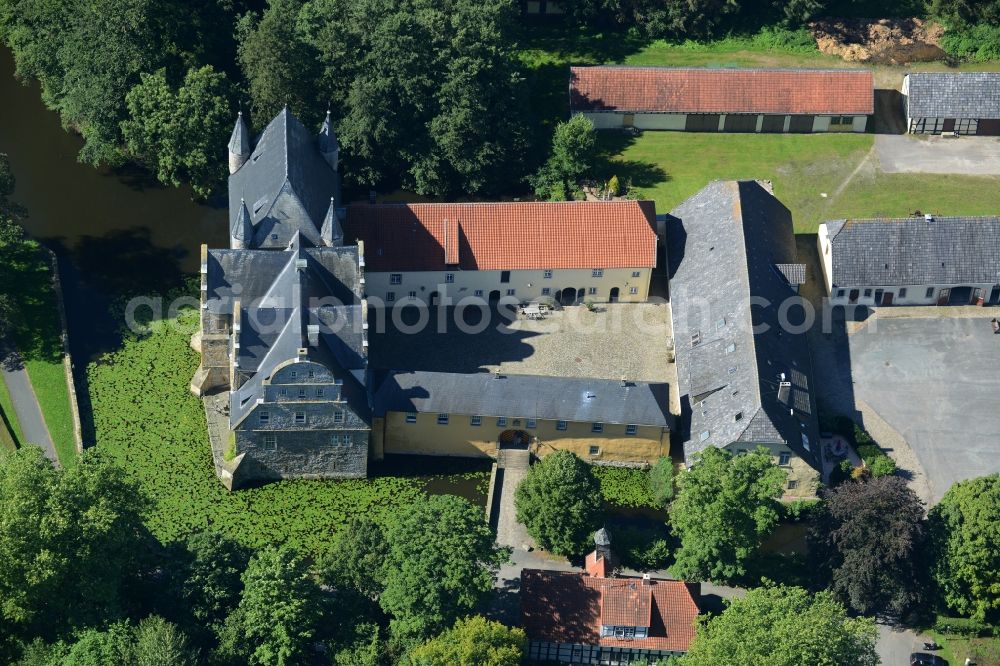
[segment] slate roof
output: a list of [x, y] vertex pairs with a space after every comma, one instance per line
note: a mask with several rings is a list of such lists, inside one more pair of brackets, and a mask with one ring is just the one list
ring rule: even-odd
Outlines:
[[739, 113], [869, 115], [874, 112], [873, 76], [870, 70], [826, 70], [677, 68], [613, 66], [571, 67], [569, 96], [571, 111], [661, 112], [670, 113]]
[[655, 267], [656, 260], [655, 207], [652, 201], [619, 200], [607, 202], [536, 202], [425, 204], [353, 204], [348, 207], [345, 234], [349, 241], [364, 240], [366, 268], [370, 271], [441, 271], [451, 268], [466, 270], [493, 270], [591, 268], [628, 268]]
[[826, 223], [831, 242], [832, 282], [835, 287], [930, 285], [1000, 283], [1000, 217], [934, 217], [929, 221], [922, 217], [830, 221]]
[[[779, 201], [755, 181], [714, 181], [674, 210], [667, 219], [667, 242], [670, 270], [670, 286], [678, 386], [681, 397], [685, 454], [689, 455], [711, 445], [722, 447], [734, 442], [782, 443], [819, 470], [818, 429], [811, 383], [811, 366], [805, 334], [786, 331], [779, 325], [778, 308], [786, 298], [797, 298], [777, 265], [797, 263], [791, 215]], [[801, 324], [802, 309], [790, 308], [787, 324]]]
[[[682, 582], [654, 579], [644, 586], [641, 579], [628, 577], [612, 578], [592, 577], [579, 573], [523, 569], [521, 576], [521, 591], [522, 623], [529, 640], [654, 650], [686, 652], [695, 635], [695, 621], [699, 611], [696, 600], [697, 588]], [[649, 626], [649, 637], [645, 639], [618, 639], [611, 637], [600, 638], [600, 624], [612, 624], [633, 626]], [[643, 617], [648, 624], [640, 623]]]
[[[297, 357], [298, 349], [307, 347], [309, 359], [323, 364], [344, 380], [344, 394], [357, 414], [363, 415], [368, 412], [367, 398], [355, 375], [367, 366], [367, 352], [363, 327], [364, 315], [360, 297], [360, 271], [357, 247], [311, 247], [297, 234], [288, 250], [208, 250], [206, 307], [212, 314], [232, 316], [239, 325], [236, 361], [237, 371], [249, 376], [249, 380], [231, 394], [230, 419], [234, 427], [255, 405], [255, 397], [262, 397], [262, 383], [278, 365]], [[308, 328], [319, 325], [319, 337], [316, 344], [309, 344]]]
[[582, 378], [565, 378], [529, 375], [502, 374], [499, 379], [492, 373], [451, 373], [418, 371], [390, 372], [377, 389], [374, 399], [375, 414], [383, 415], [388, 411], [517, 417], [582, 422], [668, 426], [668, 385], [628, 382], [624, 387], [617, 381]]
[[340, 179], [320, 154], [318, 137], [310, 131], [286, 108], [275, 117], [256, 140], [252, 153], [244, 165], [229, 177], [229, 217], [231, 226], [239, 216], [241, 198], [249, 208], [254, 231], [253, 240], [247, 247], [285, 248], [296, 231], [314, 245], [321, 245], [320, 228], [332, 198], [340, 202]]
[[1000, 119], [1000, 72], [963, 72], [959, 73], [937, 72], [908, 73], [908, 118], [953, 118]]

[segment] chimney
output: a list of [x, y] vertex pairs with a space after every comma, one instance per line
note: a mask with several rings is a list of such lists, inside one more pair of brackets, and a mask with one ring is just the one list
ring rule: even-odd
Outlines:
[[651, 586], [652, 583], [650, 575], [648, 573], [644, 573], [642, 579], [642, 585], [647, 586]]
[[928, 213], [924, 215], [924, 219], [929, 223], [934, 221], [934, 217], [932, 214]]

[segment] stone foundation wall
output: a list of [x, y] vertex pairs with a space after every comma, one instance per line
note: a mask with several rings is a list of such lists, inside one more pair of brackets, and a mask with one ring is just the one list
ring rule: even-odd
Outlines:
[[277, 447], [269, 448], [264, 445], [264, 431], [236, 431], [236, 451], [244, 456], [234, 475], [234, 487], [251, 481], [296, 478], [310, 479], [329, 478], [364, 478], [367, 474], [368, 450], [368, 431], [355, 432], [355, 444], [348, 446], [331, 446], [329, 431], [309, 431], [283, 432]]

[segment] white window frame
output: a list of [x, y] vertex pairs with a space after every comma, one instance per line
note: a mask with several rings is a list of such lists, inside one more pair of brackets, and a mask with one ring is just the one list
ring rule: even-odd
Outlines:
[[397, 285], [401, 284], [402, 278], [402, 273], [390, 273], [390, 285]]
[[262, 410], [258, 412], [258, 423], [262, 425], [266, 425], [270, 423], [270, 412], [266, 410]]
[[637, 295], [639, 291], [638, 287], [630, 287], [630, 295]]
[[556, 420], [556, 431], [568, 431], [568, 422], [564, 420]]
[[333, 423], [344, 423], [345, 419], [345, 414], [343, 410], [337, 410], [333, 411]]
[[599, 269], [595, 268], [596, 269], [592, 269], [592, 278], [599, 278], [603, 277], [603, 269]]
[[543, 271], [543, 278], [546, 279], [551, 279], [553, 276], [553, 272], [551, 269], [547, 269]]
[[417, 413], [407, 413], [405, 417], [405, 422], [408, 424], [413, 424], [417, 423]]
[[593, 422], [591, 430], [592, 433], [604, 433], [604, 422]]
[[298, 425], [305, 424], [307, 423], [307, 415], [305, 411], [294, 411], [294, 423]]
[[263, 439], [263, 443], [265, 450], [273, 451], [277, 451], [277, 438], [275, 433], [269, 433], [264, 435]]
[[503, 416], [499, 417], [497, 417], [496, 423], [497, 427], [506, 427], [507, 425], [507, 417]]
[[508, 288], [506, 291], [506, 295], [509, 296], [515, 296], [516, 294], [516, 289], [512, 288]]
[[394, 291], [387, 291], [386, 294], [386, 302], [394, 302], [396, 299], [396, 295]]
[[481, 426], [482, 422], [482, 415], [472, 415], [470, 418], [470, 426], [477, 427]]
[[445, 276], [445, 283], [454, 283], [455, 281], [455, 274], [453, 273], [446, 273]]
[[445, 414], [439, 413], [437, 416], [437, 425], [449, 425], [449, 414], [443, 413]]
[[626, 424], [626, 435], [637, 435], [637, 424]]

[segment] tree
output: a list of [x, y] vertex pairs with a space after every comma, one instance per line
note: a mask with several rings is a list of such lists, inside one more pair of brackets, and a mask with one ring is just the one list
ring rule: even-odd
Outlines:
[[381, 607], [392, 616], [390, 628], [394, 636], [404, 639], [423, 640], [449, 626], [461, 615], [468, 612], [491, 593], [499, 567], [509, 556], [510, 550], [498, 546], [481, 510], [462, 498], [448, 495], [430, 496], [403, 512], [387, 526], [386, 533], [389, 549], [385, 557], [384, 589], [379, 599]]
[[141, 621], [133, 631], [133, 654], [131, 663], [135, 666], [194, 666], [197, 662], [197, 653], [190, 645], [187, 638], [176, 626], [157, 616], [149, 616]]
[[673, 460], [669, 457], [660, 457], [650, 471], [650, 481], [652, 493], [654, 501], [658, 506], [667, 507], [674, 496], [675, 492], [674, 484], [675, 482], [676, 468]]
[[184, 578], [181, 595], [190, 614], [199, 625], [209, 628], [217, 628], [239, 603], [243, 588], [242, 575], [248, 564], [250, 557], [249, 551], [229, 537], [210, 531], [203, 531], [190, 536], [185, 543], [186, 561], [183, 566]]
[[529, 533], [541, 547], [560, 555], [574, 555], [583, 552], [590, 544], [591, 536], [600, 524], [602, 508], [602, 499], [599, 482], [588, 465], [571, 452], [563, 450], [550, 454], [531, 467], [515, 493], [515, 505], [518, 521], [525, 525]]
[[122, 123], [123, 137], [130, 154], [152, 168], [161, 182], [177, 186], [189, 182], [198, 195], [205, 196], [222, 183], [224, 147], [232, 122], [229, 83], [225, 75], [207, 66], [188, 71], [181, 86], [175, 90], [169, 85], [165, 69], [141, 76], [141, 82], [125, 95], [130, 119]]
[[74, 468], [55, 471], [37, 447], [27, 447], [0, 457], [0, 617], [8, 630], [24, 638], [34, 637], [55, 638], [84, 627], [95, 626], [124, 616], [123, 599], [126, 588], [139, 577], [145, 536], [142, 519], [148, 503], [122, 469], [94, 449], [85, 451]]
[[348, 526], [338, 534], [331, 549], [324, 557], [320, 566], [324, 581], [333, 588], [340, 590], [352, 590], [371, 600], [376, 600], [382, 591], [383, 570], [385, 561], [389, 548], [381, 525], [371, 518], [365, 516], [352, 519]]
[[133, 656], [131, 627], [125, 622], [119, 622], [112, 625], [105, 630], [88, 629], [82, 632], [74, 643], [70, 646], [66, 655], [59, 661], [54, 663], [60, 666], [124, 666], [132, 663]]
[[474, 616], [458, 620], [453, 627], [414, 650], [410, 656], [416, 666], [518, 666], [521, 662], [524, 644], [526, 639], [524, 631], [519, 628], [510, 628], [498, 622], [489, 621], [481, 616]]
[[227, 620], [220, 639], [220, 651], [224, 654], [245, 657], [250, 664], [289, 666], [306, 662], [309, 648], [315, 637], [321, 617], [321, 600], [318, 587], [311, 578], [305, 561], [289, 546], [264, 548], [253, 557], [242, 577], [244, 588], [240, 604]]
[[576, 114], [567, 121], [558, 123], [554, 131], [550, 157], [530, 181], [537, 195], [552, 200], [566, 200], [575, 189], [578, 180], [593, 169], [596, 156], [596, 132], [592, 121], [581, 114]]
[[930, 510], [929, 524], [934, 556], [932, 573], [942, 599], [952, 610], [980, 621], [985, 620], [1000, 610], [1000, 495], [1000, 474], [955, 483], [946, 493], [939, 504]]
[[6, 153], [0, 152], [0, 201], [13, 193], [15, 185], [15, 178], [10, 166], [9, 157]]
[[685, 580], [737, 581], [747, 573], [747, 563], [755, 553], [761, 541], [779, 520], [780, 512], [777, 500], [781, 495], [786, 474], [775, 465], [766, 449], [760, 448], [756, 451], [734, 457], [727, 451], [712, 446], [698, 454], [691, 469], [680, 474], [678, 479], [679, 493], [670, 510], [670, 523], [681, 542], [670, 572]]
[[749, 590], [743, 598], [733, 599], [722, 614], [699, 624], [695, 638], [682, 662], [686, 666], [702, 666], [766, 664], [770, 666], [875, 666], [880, 663], [875, 647], [877, 631], [874, 621], [868, 618], [851, 618], [831, 594], [823, 591], [813, 596], [800, 587], [769, 586]]
[[844, 483], [824, 495], [825, 502], [812, 532], [812, 542], [818, 546], [815, 550], [825, 569], [832, 573], [831, 590], [852, 609], [865, 614], [884, 612], [899, 614], [916, 607], [921, 600], [922, 581], [920, 555], [924, 549], [926, 533], [923, 504], [902, 478], [882, 477], [863, 482]]

